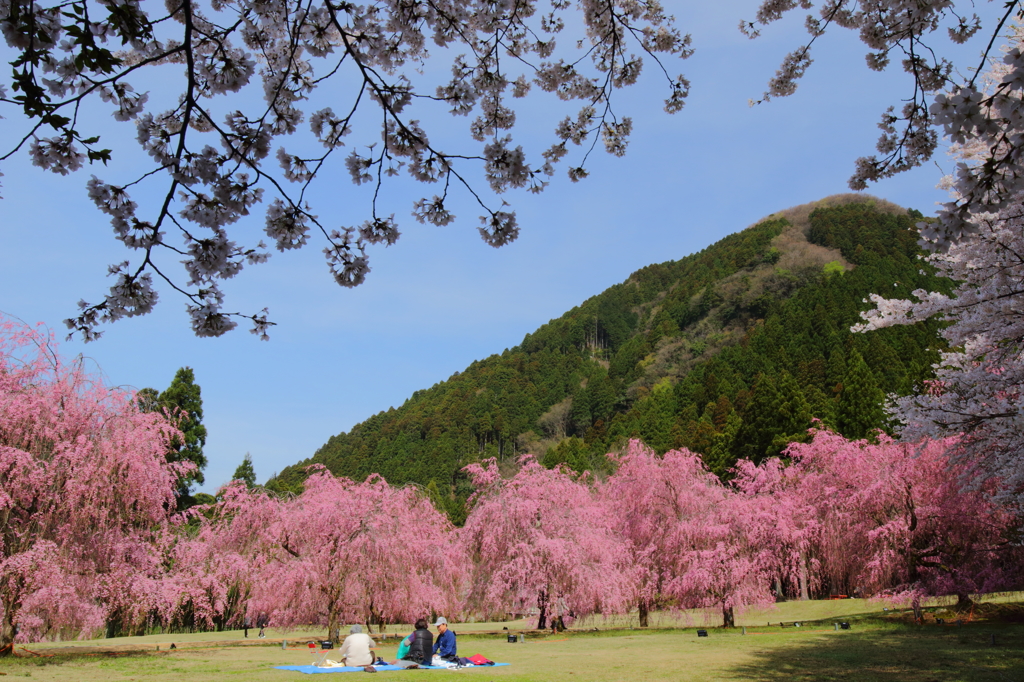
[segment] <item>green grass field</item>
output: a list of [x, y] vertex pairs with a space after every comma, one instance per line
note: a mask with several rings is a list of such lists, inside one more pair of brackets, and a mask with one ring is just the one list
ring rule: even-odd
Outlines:
[[[602, 629], [593, 620], [579, 626], [598, 627], [597, 631], [576, 630], [556, 635], [527, 633], [525, 643], [509, 644], [504, 635], [480, 634], [506, 625], [489, 623], [455, 625], [461, 655], [480, 653], [493, 660], [509, 662], [509, 667], [452, 671], [409, 671], [377, 673], [395, 678], [428, 677], [441, 682], [459, 677], [498, 682], [531, 682], [558, 679], [601, 682], [653, 680], [816, 680], [928, 682], [937, 681], [1024, 682], [1024, 607], [1018, 602], [1020, 594], [989, 600], [963, 626], [936, 624], [935, 617], [956, 617], [939, 604], [932, 605], [923, 625], [914, 624], [906, 612], [883, 612], [880, 603], [855, 600], [786, 603], [771, 611], [746, 613], [738, 622], [747, 626], [729, 630], [709, 628], [707, 638], [697, 638], [695, 628]], [[0, 660], [0, 675], [20, 679], [95, 682], [152, 681], [305, 680], [304, 674], [272, 669], [277, 665], [306, 665], [311, 659], [303, 643], [323, 633], [282, 633], [268, 630], [268, 640], [243, 640], [241, 632], [162, 635], [75, 643], [74, 654], [67, 647], [72, 643], [18, 647], [18, 658]], [[660, 618], [664, 627], [670, 621], [698, 619], [699, 613]], [[130, 645], [145, 649], [132, 653], [104, 653], [111, 649]], [[395, 655], [394, 641], [378, 649], [386, 659]], [[835, 618], [851, 623], [851, 630], [834, 631]], [[779, 627], [778, 622], [801, 621], [802, 627]], [[289, 649], [281, 649], [280, 637], [289, 638]], [[172, 640], [182, 648], [167, 650]]]

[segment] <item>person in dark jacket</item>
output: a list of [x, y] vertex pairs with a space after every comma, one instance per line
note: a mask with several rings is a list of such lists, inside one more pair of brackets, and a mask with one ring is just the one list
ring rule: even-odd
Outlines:
[[257, 617], [256, 621], [256, 625], [259, 629], [258, 638], [265, 638], [265, 629], [269, 623], [269, 618], [266, 614], [261, 612]]
[[410, 640], [409, 652], [395, 663], [402, 667], [410, 667], [414, 665], [430, 665], [432, 657], [433, 635], [429, 630], [427, 621], [421, 618], [415, 622], [415, 631], [405, 639]]

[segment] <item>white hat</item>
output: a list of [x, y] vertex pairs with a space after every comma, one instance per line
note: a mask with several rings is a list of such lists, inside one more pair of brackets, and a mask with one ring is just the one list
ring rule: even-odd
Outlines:
[[434, 625], [436, 627], [441, 625], [442, 624], [446, 625], [449, 623], [448, 622], [445, 617], [439, 617]]

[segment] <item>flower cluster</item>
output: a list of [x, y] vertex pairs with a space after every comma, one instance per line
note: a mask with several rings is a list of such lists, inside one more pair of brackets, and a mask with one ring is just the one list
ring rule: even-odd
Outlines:
[[332, 231], [329, 237], [332, 243], [323, 249], [330, 270], [335, 280], [339, 285], [350, 288], [357, 286], [363, 283], [370, 269], [363, 244], [355, 238], [356, 231], [352, 228], [346, 228], [342, 231]]
[[515, 240], [519, 233], [519, 227], [514, 213], [498, 211], [488, 216], [480, 216], [482, 226], [477, 228], [485, 242], [494, 247], [501, 247]]

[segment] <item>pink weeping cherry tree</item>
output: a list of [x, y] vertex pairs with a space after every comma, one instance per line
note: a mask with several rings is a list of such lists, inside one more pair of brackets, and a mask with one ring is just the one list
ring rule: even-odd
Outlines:
[[175, 629], [215, 630], [242, 624], [255, 577], [251, 558], [236, 552], [224, 552], [218, 542], [208, 542], [209, 534], [193, 538], [189, 532], [179, 532], [170, 537], [165, 552], [166, 572], [161, 585], [158, 608], [163, 622]]
[[757, 465], [748, 459], [737, 462], [731, 484], [747, 509], [749, 527], [767, 562], [767, 570], [772, 574], [776, 600], [793, 595], [805, 600], [827, 583], [835, 592], [849, 591], [849, 565], [834, 563], [823, 565], [820, 559], [822, 542], [834, 539], [852, 553], [852, 547], [864, 538], [843, 537], [839, 529], [827, 529], [827, 524], [838, 521], [835, 517], [824, 515], [817, 500], [804, 496], [795, 470], [778, 458], [770, 458]]
[[161, 562], [157, 544], [175, 507], [174, 484], [188, 464], [169, 464], [164, 457], [170, 440], [176, 433], [161, 415], [139, 412], [130, 393], [107, 387], [78, 361], [62, 360], [50, 335], [0, 316], [0, 655], [11, 655], [16, 637], [36, 639], [47, 636], [85, 634], [103, 627], [110, 617], [133, 620], [135, 626], [146, 618], [140, 597], [160, 575]]
[[[418, 489], [392, 487], [377, 474], [361, 483], [334, 476], [321, 467], [308, 478], [302, 495], [279, 497], [264, 490], [249, 490], [235, 483], [228, 486], [212, 520], [200, 533], [200, 538], [220, 552], [229, 552], [245, 558], [250, 564], [248, 612], [265, 614], [278, 626], [325, 625], [329, 638], [336, 639], [340, 626], [346, 622], [386, 624], [411, 621], [434, 612], [453, 613], [460, 603], [466, 571], [453, 526]], [[236, 562], [228, 563], [227, 582], [239, 580]]]
[[627, 594], [624, 547], [614, 533], [609, 509], [596, 498], [586, 475], [578, 475], [563, 466], [549, 471], [528, 454], [520, 460], [520, 469], [513, 478], [502, 479], [494, 459], [465, 467], [478, 491], [469, 499], [470, 511], [461, 536], [473, 568], [468, 604], [473, 608], [488, 614], [513, 612], [526, 613], [538, 608], [538, 627], [544, 628], [549, 620], [560, 626], [565, 616], [580, 617], [602, 611], [617, 611], [625, 606]]
[[660, 456], [635, 439], [621, 455], [612, 455], [618, 470], [600, 487], [600, 494], [615, 522], [615, 530], [624, 541], [629, 556], [631, 600], [638, 605], [640, 626], [647, 627], [649, 611], [654, 608], [720, 608], [725, 626], [734, 626], [734, 608], [771, 602], [766, 555], [753, 540], [756, 515], [709, 471], [699, 456], [685, 449], [673, 450]]
[[979, 479], [966, 460], [949, 456], [956, 439], [900, 443], [880, 434], [878, 444], [848, 440], [830, 431], [816, 431], [810, 444], [793, 444], [788, 451], [793, 463], [784, 469], [768, 462], [758, 469], [750, 466], [741, 469], [737, 479], [738, 488], [776, 501], [780, 510], [808, 504], [816, 510], [816, 534], [811, 549], [822, 578], [866, 594], [887, 594], [915, 603], [925, 595], [957, 595], [961, 607], [970, 603], [970, 595], [1020, 585], [1021, 550], [1013, 541], [1018, 512], [997, 495], [1000, 482], [993, 478]]

